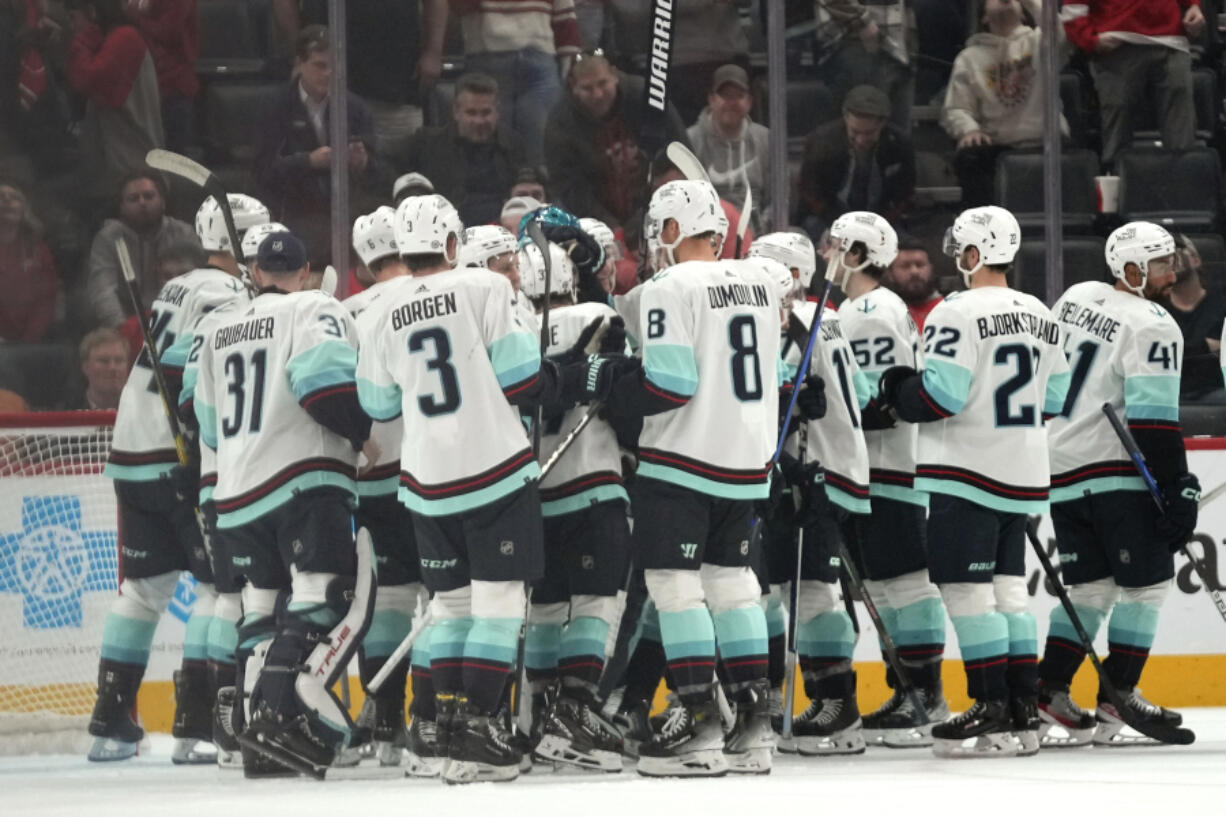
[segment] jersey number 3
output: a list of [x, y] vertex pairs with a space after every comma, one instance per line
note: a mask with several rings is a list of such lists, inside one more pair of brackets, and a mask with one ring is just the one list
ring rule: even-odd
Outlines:
[[439, 378], [442, 392], [441, 399], [435, 395], [420, 396], [417, 403], [424, 416], [431, 417], [451, 413], [457, 410], [461, 402], [457, 373], [451, 362], [451, 352], [449, 338], [445, 330], [438, 327], [416, 331], [408, 338], [408, 346], [410, 353], [414, 354], [426, 351], [428, 341], [434, 356], [426, 361], [427, 368], [435, 372]]

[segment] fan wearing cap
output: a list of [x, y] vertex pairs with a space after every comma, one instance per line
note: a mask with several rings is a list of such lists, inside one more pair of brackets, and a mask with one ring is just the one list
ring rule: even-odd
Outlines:
[[[1038, 670], [1041, 681], [1039, 705], [1044, 743], [1117, 745], [1127, 743], [1121, 720], [1178, 723], [1179, 715], [1145, 701], [1137, 687], [1155, 636], [1160, 608], [1169, 591], [1174, 570], [1172, 555], [1186, 543], [1196, 526], [1200, 488], [1196, 475], [1189, 473], [1179, 421], [1180, 351], [1184, 339], [1174, 318], [1156, 301], [1174, 278], [1175, 241], [1161, 225], [1133, 221], [1115, 230], [1106, 241], [1105, 257], [1114, 282], [1083, 282], [1068, 289], [1053, 309], [1064, 333], [1074, 374], [1063, 410], [1050, 424], [1049, 443], [1052, 476], [1051, 515], [1060, 554], [1062, 578], [1091, 638], [1109, 617], [1109, 653], [1102, 665], [1130, 711], [1121, 713], [1099, 691], [1096, 717], [1080, 708], [1070, 697], [1070, 684], [1085, 655], [1078, 637], [1062, 607], [1053, 608], [1044, 654]], [[1101, 408], [1107, 402], [1129, 426], [1165, 498], [1165, 513], [1157, 510]]]
[[956, 632], [974, 705], [966, 712], [933, 727], [934, 751], [940, 756], [1031, 754], [1038, 749], [1036, 634], [1025, 578], [1025, 528], [1027, 515], [1046, 512], [1051, 481], [1045, 423], [1064, 409], [1070, 378], [1060, 327], [1049, 309], [1035, 297], [1009, 288], [1008, 278], [1020, 241], [1020, 229], [1011, 212], [991, 206], [964, 210], [947, 233], [945, 246], [970, 289], [951, 294], [929, 314], [924, 331], [924, 371], [902, 365], [881, 373], [878, 403], [905, 421], [924, 423], [919, 433], [915, 489], [930, 494], [928, 523], [929, 575], [938, 586]]
[[849, 91], [843, 104], [841, 118], [821, 125], [808, 136], [798, 186], [800, 199], [797, 222], [816, 238], [839, 216], [852, 209], [876, 212], [894, 223], [909, 211], [916, 181], [915, 150], [908, 136], [889, 122], [891, 108], [889, 99], [884, 92], [870, 85], [859, 85]]
[[[215, 697], [216, 675], [211, 680], [205, 661], [222, 646], [209, 640], [217, 593], [226, 591], [226, 579], [217, 579], [193, 511], [199, 488], [199, 456], [192, 446], [189, 466], [182, 469], [168, 424], [163, 419], [162, 397], [155, 382], [149, 355], [159, 353], [171, 407], [179, 402], [185, 366], [194, 348], [196, 326], [206, 314], [247, 298], [217, 204], [211, 197], [201, 207], [195, 220], [199, 237], [209, 255], [208, 265], [167, 280], [150, 306], [150, 328], [158, 349], [142, 349], [122, 391], [113, 440], [104, 475], [114, 480], [120, 520], [125, 533], [120, 594], [109, 613], [101, 647], [99, 699], [89, 729], [96, 739], [88, 755], [93, 760], [118, 760], [134, 755], [142, 733], [129, 714], [147, 662], [157, 622], [170, 600], [180, 571], [189, 568], [198, 581], [197, 602], [186, 628], [183, 661], [176, 684], [175, 757], [182, 762], [215, 762], [217, 755], [196, 750], [197, 743], [213, 741], [211, 700]], [[231, 195], [229, 200], [241, 229], [267, 219], [267, 210], [251, 197]]]
[[[241, 637], [238, 656], [242, 689], [251, 691], [239, 737], [267, 758], [303, 771], [329, 766], [350, 737], [352, 723], [322, 681], [321, 650], [333, 650], [343, 666], [357, 649], [357, 639], [337, 639], [338, 633], [366, 628], [363, 600], [355, 595], [353, 609], [346, 603], [342, 585], [356, 574], [351, 510], [357, 499], [357, 460], [370, 434], [371, 421], [358, 404], [356, 381], [357, 330], [347, 310], [330, 295], [307, 287], [310, 271], [304, 244], [290, 232], [268, 234], [260, 244], [252, 274], [259, 293], [244, 310], [231, 310], [201, 337], [193, 410], [199, 424], [201, 444], [216, 451], [217, 479], [212, 498], [217, 512], [216, 528], [230, 559], [230, 571], [243, 576]], [[278, 596], [290, 593], [286, 611], [278, 615]], [[300, 727], [288, 730], [283, 725], [300, 717]]]

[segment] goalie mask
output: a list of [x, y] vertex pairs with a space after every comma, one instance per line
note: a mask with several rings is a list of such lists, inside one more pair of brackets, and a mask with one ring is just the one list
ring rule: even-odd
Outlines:
[[[997, 206], [985, 206], [964, 210], [955, 220], [953, 226], [946, 231], [943, 247], [945, 254], [953, 258], [967, 288], [971, 287], [971, 278], [982, 266], [998, 266], [1012, 264], [1020, 245], [1020, 227], [1015, 217], [1009, 211]], [[979, 263], [972, 269], [966, 269], [962, 263], [962, 253], [972, 245], [979, 251]]]
[[263, 224], [258, 224], [251, 227], [242, 235], [241, 248], [244, 264], [254, 264], [260, 243], [270, 234], [276, 232], [289, 232], [289, 228], [279, 222], [271, 222]]
[[[1114, 277], [1122, 282], [1129, 290], [1142, 297], [1151, 274], [1164, 274], [1170, 270], [1176, 249], [1173, 237], [1161, 226], [1149, 222], [1137, 221], [1125, 224], [1110, 234], [1105, 247], [1105, 259]], [[1134, 264], [1140, 273], [1140, 285], [1135, 287], [1128, 283], [1126, 272], [1127, 264]], [[1158, 269], [1151, 270], [1150, 262], [1157, 262]]]
[[749, 248], [748, 257], [769, 259], [780, 263], [792, 273], [798, 289], [807, 290], [816, 271], [816, 255], [814, 247], [808, 236], [797, 232], [784, 231], [766, 234], [755, 239]]
[[536, 243], [528, 243], [521, 249], [520, 274], [521, 291], [534, 302], [544, 298], [546, 294], [557, 297], [572, 297], [575, 289], [575, 267], [565, 250], [553, 243], [548, 244], [550, 254], [551, 268], [548, 293], [546, 293], [544, 260]]
[[[666, 183], [653, 193], [648, 209], [645, 230], [650, 263], [654, 271], [660, 271], [676, 264], [675, 250], [684, 239], [709, 233], [713, 233], [713, 247], [718, 257], [728, 226], [728, 222], [715, 189], [709, 182], [697, 180], [680, 180]], [[669, 219], [676, 222], [679, 235], [671, 242], [665, 243], [661, 237]]]
[[354, 222], [352, 234], [352, 243], [362, 263], [369, 269], [372, 264], [386, 257], [398, 255], [398, 249], [395, 239], [395, 211], [390, 206], [381, 206], [372, 213], [358, 217]]
[[[394, 238], [401, 256], [441, 254], [449, 267], [456, 267], [463, 245], [463, 225], [457, 211], [447, 199], [440, 195], [406, 197], [395, 210]], [[455, 239], [455, 250], [448, 255], [448, 246], [453, 235]]]
[[[898, 253], [898, 242], [896, 233], [886, 219], [874, 213], [862, 211], [845, 213], [835, 220], [829, 231], [830, 256], [827, 262], [827, 278], [846, 292], [847, 280], [851, 273], [860, 272], [871, 266], [883, 270], [892, 264]], [[859, 241], [865, 248], [864, 257], [856, 264], [850, 264], [847, 257]]]
[[[233, 248], [222, 211], [216, 200], [211, 195], [200, 205], [195, 218], [195, 230], [203, 248], [209, 252], [226, 252], [236, 255], [242, 251], [242, 247]], [[242, 194], [228, 194], [228, 200], [239, 242], [243, 242], [243, 235], [253, 226], [270, 223], [270, 214], [266, 206], [253, 197]]]
[[489, 262], [493, 259], [508, 253], [515, 253], [518, 247], [518, 243], [514, 235], [500, 225], [480, 225], [465, 229], [463, 235], [463, 248], [460, 254], [460, 266], [469, 267], [489, 268]]

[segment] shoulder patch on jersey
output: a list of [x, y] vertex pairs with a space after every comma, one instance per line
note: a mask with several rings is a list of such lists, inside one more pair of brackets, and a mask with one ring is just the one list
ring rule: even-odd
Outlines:
[[867, 314], [873, 311], [878, 307], [867, 300], [862, 300], [859, 305], [857, 305], [856, 309], [866, 314]]

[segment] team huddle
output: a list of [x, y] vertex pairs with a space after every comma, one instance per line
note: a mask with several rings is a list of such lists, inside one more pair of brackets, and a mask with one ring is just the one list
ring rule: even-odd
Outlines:
[[[144, 350], [123, 391], [107, 473], [115, 481], [123, 536], [121, 592], [104, 627], [91, 760], [130, 758], [144, 734], [131, 715], [156, 626], [182, 569], [200, 582], [175, 680], [174, 761], [242, 768], [248, 776], [313, 774], [366, 759], [451, 783], [513, 779], [534, 761], [617, 773], [629, 757], [643, 776], [767, 774], [776, 750], [814, 756], [860, 754], [867, 746], [930, 747], [941, 757], [1030, 755], [1047, 746], [1129, 743], [1129, 723], [1181, 720], [1137, 691], [1178, 551], [1195, 527], [1200, 486], [1188, 469], [1178, 422], [1180, 329], [1153, 298], [1171, 283], [1174, 241], [1161, 226], [1134, 221], [1111, 234], [1105, 255], [1115, 283], [1078, 283], [1052, 309], [1007, 285], [1021, 230], [1011, 214], [995, 206], [963, 211], [945, 237], [966, 286], [931, 310], [921, 334], [900, 298], [880, 284], [899, 244], [888, 221], [867, 211], [844, 214], [832, 226], [824, 276], [846, 296], [840, 307], [810, 298], [820, 255], [802, 232], [761, 235], [743, 259], [719, 260], [728, 220], [708, 181], [668, 181], [651, 196], [645, 227], [647, 279], [623, 296], [605, 289], [615, 242], [607, 226], [548, 207], [525, 217], [519, 238], [497, 226], [466, 227], [443, 196], [415, 196], [356, 219], [352, 240], [370, 286], [342, 303], [313, 284], [302, 244], [249, 196], [229, 196], [242, 247], [233, 247], [216, 200], [202, 204], [195, 226], [212, 265], [169, 281], [151, 305], [156, 350]], [[1078, 707], [1068, 688], [1086, 652], [1066, 611], [1053, 611], [1042, 658], [1024, 575], [1028, 516], [1050, 510], [1073, 606], [1091, 636], [1108, 620], [1107, 674], [1128, 712], [1100, 691], [1095, 712]], [[886, 674], [894, 695], [874, 713], [860, 714], [852, 661], [856, 633], [839, 573], [854, 567], [897, 655]], [[947, 616], [956, 634], [973, 706], [952, 717], [940, 685]], [[1126, 420], [1166, 500], [1159, 511], [1101, 409], [1108, 403]], [[355, 723], [332, 689], [356, 655], [367, 703]], [[194, 432], [196, 455], [182, 465], [160, 410], [165, 398]], [[792, 660], [811, 704], [792, 718]], [[650, 704], [662, 679], [672, 692], [670, 708], [652, 717]], [[149, 369], [161, 365], [170, 394], [160, 394]]]

